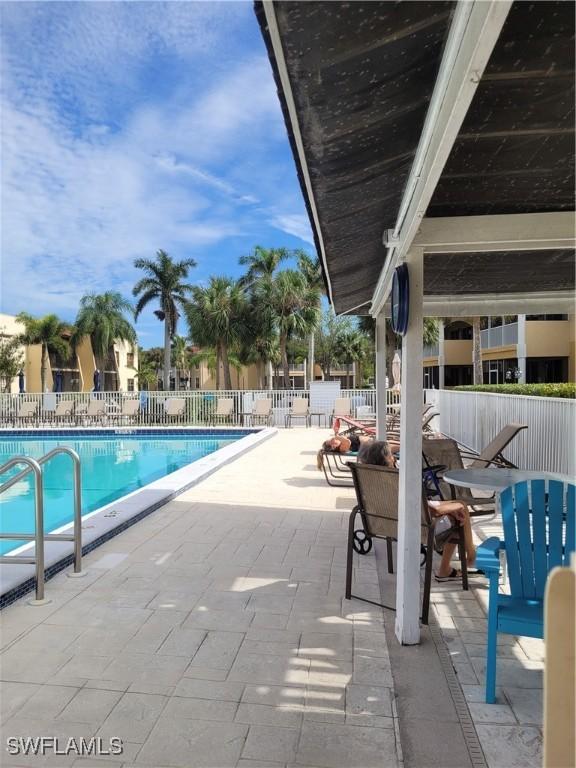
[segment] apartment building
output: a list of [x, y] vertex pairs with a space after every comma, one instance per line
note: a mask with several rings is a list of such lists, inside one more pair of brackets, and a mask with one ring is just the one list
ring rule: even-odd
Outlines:
[[[50, 391], [55, 391], [57, 371], [62, 382], [61, 391], [84, 392], [91, 391], [94, 386], [94, 375], [96, 370], [100, 370], [100, 390], [105, 391], [136, 391], [138, 387], [136, 372], [138, 365], [138, 352], [129, 343], [115, 340], [113, 347], [104, 359], [95, 357], [89, 337], [85, 337], [68, 359], [64, 359], [54, 353], [50, 353], [46, 375], [46, 388]], [[41, 345], [21, 345], [25, 391], [30, 393], [41, 391]], [[24, 331], [24, 325], [14, 316], [0, 313], [0, 335], [7, 337], [20, 336]], [[17, 375], [11, 382], [10, 391], [16, 394], [19, 390], [19, 379]]]
[[[575, 332], [574, 315], [519, 315], [510, 317], [496, 317], [482, 318], [481, 343], [483, 378], [484, 384], [563, 382], [574, 381], [576, 375]], [[472, 351], [472, 326], [466, 320], [456, 319], [440, 323], [439, 342], [424, 349], [423, 365], [425, 386], [437, 388], [450, 387], [473, 383]]]

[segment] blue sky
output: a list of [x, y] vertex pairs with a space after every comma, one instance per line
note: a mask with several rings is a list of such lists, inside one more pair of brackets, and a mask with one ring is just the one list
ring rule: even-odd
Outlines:
[[[152, 257], [159, 247], [177, 258], [192, 257], [199, 263], [190, 278], [198, 284], [213, 274], [239, 275], [238, 258], [256, 244], [313, 250], [311, 233], [298, 183], [269, 63], [250, 2], [142, 2], [21, 2], [2, 4], [2, 125], [0, 309], [4, 312], [57, 313], [71, 322], [82, 294], [113, 289], [129, 296], [137, 275], [131, 263], [138, 256]], [[145, 348], [162, 342], [161, 326], [149, 309], [138, 322], [139, 341]]]

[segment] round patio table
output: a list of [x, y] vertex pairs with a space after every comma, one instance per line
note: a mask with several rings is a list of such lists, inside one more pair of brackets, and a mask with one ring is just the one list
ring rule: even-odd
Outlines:
[[552, 472], [503, 468], [472, 468], [448, 470], [444, 473], [443, 479], [451, 485], [469, 488], [492, 490], [498, 493], [510, 486], [520, 482], [537, 479], [558, 480], [562, 482], [573, 482], [568, 476]]

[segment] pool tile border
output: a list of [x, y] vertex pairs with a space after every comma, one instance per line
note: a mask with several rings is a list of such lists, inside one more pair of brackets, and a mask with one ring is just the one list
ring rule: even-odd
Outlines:
[[[83, 540], [90, 539], [81, 547], [84, 556], [137, 523], [179, 495], [200, 482], [224, 466], [276, 434], [277, 428], [235, 430], [242, 439], [224, 447], [111, 503], [88, 515], [84, 519], [96, 523], [100, 521], [101, 532], [91, 530], [87, 535], [83, 532]], [[34, 566], [3, 563], [0, 567], [3, 582], [9, 583], [0, 596], [0, 611], [35, 588]], [[45, 546], [45, 582], [73, 563], [72, 542], [47, 542]], [[232, 434], [229, 430], [193, 430], [199, 434]], [[151, 491], [157, 494], [153, 501], [147, 502], [141, 508], [138, 499], [142, 500]], [[116, 514], [120, 518], [116, 524], [110, 513]], [[167, 430], [145, 430], [154, 434]]]

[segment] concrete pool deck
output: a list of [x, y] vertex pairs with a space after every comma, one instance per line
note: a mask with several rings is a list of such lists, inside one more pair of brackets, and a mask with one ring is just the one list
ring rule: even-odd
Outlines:
[[[69, 765], [180, 766], [339, 768], [395, 767], [402, 765], [401, 719], [409, 720], [410, 712], [396, 708], [393, 656], [387, 646], [394, 642], [381, 610], [369, 604], [343, 600], [347, 519], [353, 503], [353, 489], [328, 487], [315, 466], [315, 452], [328, 430], [295, 428], [278, 433], [85, 557], [86, 577], [75, 581], [61, 572], [45, 585], [51, 604], [33, 608], [22, 599], [0, 613], [2, 650], [0, 661], [3, 766]], [[123, 755], [84, 759], [76, 755], [35, 757], [9, 756], [5, 751], [7, 737], [59, 736], [60, 746], [71, 737], [123, 739]], [[457, 630], [452, 646], [462, 660], [481, 643], [479, 618], [472, 618], [444, 590], [436, 593], [437, 616], [447, 616], [445, 630]], [[355, 558], [355, 589], [368, 597], [380, 599], [375, 556]], [[515, 713], [498, 707], [482, 715], [488, 725], [510, 730], [509, 717]], [[481, 679], [476, 674], [463, 680], [471, 700], [477, 697]], [[404, 757], [406, 766], [423, 765], [412, 747]], [[490, 758], [489, 766], [527, 765], [531, 762], [500, 762]], [[475, 666], [467, 662], [458, 671], [464, 677]], [[492, 729], [491, 743], [498, 744], [497, 728]]]

